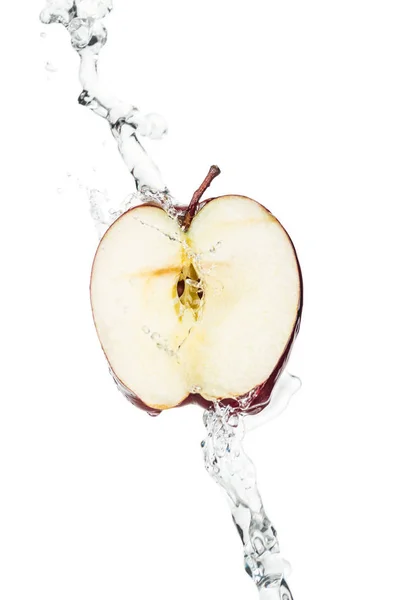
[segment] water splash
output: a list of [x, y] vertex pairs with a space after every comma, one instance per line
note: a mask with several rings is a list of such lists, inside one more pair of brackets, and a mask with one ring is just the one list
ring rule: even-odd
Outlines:
[[[107, 120], [121, 155], [133, 176], [138, 193], [129, 195], [122, 203], [115, 204], [105, 193], [95, 189], [90, 190], [91, 212], [100, 236], [124, 212], [137, 203], [151, 201], [160, 204], [172, 218], [177, 218], [179, 211], [156, 166], [147, 154], [138, 138], [160, 139], [168, 132], [165, 120], [157, 114], [144, 114], [135, 106], [117, 99], [102, 86], [97, 73], [99, 53], [107, 41], [107, 31], [102, 21], [113, 8], [112, 0], [47, 0], [47, 4], [41, 15], [41, 21], [46, 24], [57, 23], [63, 25], [70, 35], [72, 46], [80, 57], [80, 79], [83, 89], [78, 100], [81, 105], [89, 108], [97, 115]], [[229, 407], [222, 407], [217, 404], [203, 416], [208, 435], [202, 443], [206, 469], [213, 478], [227, 493], [234, 521], [244, 547], [245, 569], [257, 586], [261, 600], [292, 600], [292, 596], [285, 580], [291, 567], [281, 556], [276, 532], [266, 514], [257, 486], [254, 465], [244, 451], [243, 442], [245, 432], [280, 413], [287, 405], [292, 395], [299, 388], [299, 380], [284, 372], [275, 387], [270, 404], [256, 417], [244, 417]], [[149, 335], [161, 351], [171, 352], [168, 341], [144, 324], [143, 335]], [[200, 278], [203, 274], [201, 262], [202, 255], [193, 253], [190, 248], [184, 248], [192, 259]], [[223, 241], [218, 241], [205, 252], [215, 254]], [[202, 291], [202, 282], [190, 278], [190, 285]], [[251, 397], [247, 395], [241, 398], [241, 409], [245, 409]], [[127, 391], [111, 372], [119, 389], [127, 396]], [[201, 393], [201, 387], [194, 384], [190, 392]], [[215, 288], [214, 293], [218, 293], [219, 281], [214, 281]], [[155, 416], [159, 411], [148, 411]], [[137, 399], [132, 397], [131, 401], [136, 403]]]
[[[204, 413], [204, 419], [207, 435], [202, 444], [206, 469], [211, 476], [227, 493], [233, 519], [244, 547], [244, 562], [245, 570], [255, 583], [259, 591], [260, 600], [292, 600], [292, 596], [286, 581], [291, 569], [289, 564], [281, 555], [276, 532], [265, 512], [256, 481], [256, 472], [252, 462], [243, 449], [243, 441], [246, 430], [254, 428], [254, 419], [259, 423], [276, 415], [288, 405], [290, 399], [300, 386], [300, 380], [284, 372], [281, 384], [273, 393], [269, 407], [265, 408], [263, 417], [243, 417], [231, 408], [216, 404], [214, 408]], [[250, 420], [250, 428], [246, 422]]]
[[173, 201], [158, 169], [146, 152], [138, 138], [140, 136], [152, 139], [161, 139], [167, 131], [167, 125], [163, 117], [154, 113], [144, 114], [134, 105], [122, 101], [112, 95], [102, 86], [97, 71], [99, 54], [107, 39], [107, 31], [102, 21], [113, 8], [112, 0], [47, 0], [47, 4], [40, 17], [44, 24], [58, 23], [64, 26], [70, 34], [72, 47], [76, 50], [81, 59], [79, 76], [83, 89], [78, 100], [80, 104], [89, 108], [95, 113], [108, 121], [122, 157], [133, 176], [138, 190], [146, 198], [159, 203], [172, 212]]
[[102, 237], [109, 227], [125, 212], [143, 200], [142, 196], [138, 193], [129, 194], [122, 202], [117, 202], [110, 198], [106, 191], [101, 191], [94, 188], [87, 188], [90, 205], [90, 212], [95, 224], [96, 230], [99, 236]]

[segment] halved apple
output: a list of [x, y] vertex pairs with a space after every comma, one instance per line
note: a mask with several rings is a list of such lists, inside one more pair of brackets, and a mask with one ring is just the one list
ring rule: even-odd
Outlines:
[[263, 206], [250, 198], [232, 195], [215, 198], [204, 203], [185, 227], [156, 205], [141, 205], [126, 212], [112, 225], [101, 240], [94, 260], [91, 282], [91, 299], [94, 321], [100, 341], [114, 377], [130, 401], [152, 413], [179, 406], [191, 400], [207, 406], [212, 402], [221, 401], [253, 413], [267, 404], [274, 385], [285, 364], [299, 326], [302, 302], [302, 280], [296, 253], [289, 236], [274, 216]]

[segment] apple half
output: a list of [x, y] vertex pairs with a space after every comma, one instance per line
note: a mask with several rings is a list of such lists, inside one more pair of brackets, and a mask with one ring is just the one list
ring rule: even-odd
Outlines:
[[152, 414], [191, 402], [207, 406], [215, 402], [229, 404], [245, 412], [257, 412], [267, 405], [274, 385], [286, 363], [300, 323], [302, 303], [302, 285], [301, 272], [294, 247], [287, 233], [274, 216], [261, 204], [245, 196], [227, 195], [199, 203], [199, 197], [194, 200], [180, 219], [172, 217], [158, 205], [146, 204], [128, 210], [110, 227], [101, 240], [94, 260], [91, 279], [91, 303], [97, 334], [115, 379], [129, 400]]

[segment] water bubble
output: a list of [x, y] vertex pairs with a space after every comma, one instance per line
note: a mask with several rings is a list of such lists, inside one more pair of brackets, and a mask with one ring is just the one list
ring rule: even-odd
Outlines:
[[145, 326], [144, 327], [143, 325], [142, 330], [147, 336], [150, 332], [150, 331], [149, 327]]
[[154, 341], [158, 341], [160, 338], [161, 337], [159, 333], [155, 332], [151, 335], [151, 339]]
[[41, 32], [40, 35], [41, 38], [44, 39], [48, 36], [47, 35], [46, 32]]

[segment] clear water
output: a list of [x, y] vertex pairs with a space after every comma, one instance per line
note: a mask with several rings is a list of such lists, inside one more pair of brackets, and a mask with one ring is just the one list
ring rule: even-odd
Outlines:
[[95, 189], [89, 189], [90, 212], [95, 224], [99, 237], [102, 237], [105, 232], [116, 219], [130, 208], [135, 206], [143, 200], [142, 196], [138, 193], [133, 193], [129, 195], [121, 202], [116, 203], [115, 201], [108, 196], [106, 192]]
[[149, 195], [155, 200], [170, 207], [172, 203], [168, 190], [162, 179], [160, 172], [147, 153], [139, 140], [139, 136], [154, 139], [161, 139], [167, 131], [167, 125], [162, 116], [153, 113], [143, 114], [134, 105], [122, 101], [112, 95], [102, 85], [98, 76], [97, 67], [99, 54], [107, 40], [107, 31], [102, 21], [112, 9], [112, 0], [48, 0], [45, 8], [40, 15], [41, 21], [45, 24], [58, 23], [63, 25], [70, 34], [72, 47], [78, 52], [81, 61], [79, 75], [83, 90], [79, 98], [80, 103], [108, 121], [122, 157], [135, 180], [137, 190], [147, 199]]
[[266, 514], [257, 485], [254, 465], [244, 451], [243, 440], [247, 431], [276, 416], [287, 406], [292, 396], [300, 388], [300, 380], [284, 372], [273, 392], [270, 405], [258, 416], [242, 416], [235, 413], [228, 407], [215, 406], [215, 410], [205, 411], [204, 418], [207, 434], [202, 444], [206, 469], [211, 476], [226, 492], [235, 524], [244, 548], [244, 568], [255, 583], [259, 591], [259, 597], [263, 600], [293, 600], [286, 581], [291, 569], [289, 564], [281, 555], [276, 532]]
[[[97, 71], [99, 53], [107, 40], [107, 31], [102, 21], [113, 8], [112, 0], [48, 0], [40, 18], [44, 24], [58, 23], [64, 26], [70, 34], [72, 46], [80, 56], [80, 80], [83, 89], [78, 101], [108, 122], [120, 153], [135, 181], [136, 191], [116, 205], [105, 193], [95, 189], [90, 191], [90, 201], [91, 213], [100, 236], [126, 210], [142, 201], [150, 200], [163, 206], [173, 218], [177, 215], [172, 196], [163, 181], [160, 172], [147, 153], [138, 138], [161, 139], [168, 129], [165, 120], [158, 114], [143, 114], [133, 105], [119, 100], [102, 87]], [[256, 416], [242, 416], [228, 407], [215, 406], [204, 414], [206, 436], [202, 444], [206, 469], [213, 478], [226, 492], [234, 521], [243, 545], [245, 569], [256, 585], [261, 600], [293, 600], [286, 581], [291, 566], [281, 556], [276, 532], [265, 512], [257, 485], [254, 465], [244, 451], [243, 444], [245, 432], [278, 415], [287, 405], [290, 399], [300, 386], [299, 380], [284, 372], [275, 387], [269, 406]], [[169, 353], [174, 352], [158, 332], [152, 331], [150, 326], [144, 325], [143, 330], [161, 350]], [[192, 255], [193, 261], [201, 278], [201, 256]], [[223, 241], [217, 241], [207, 252], [214, 255]], [[201, 281], [188, 280], [190, 286], [201, 290]], [[251, 398], [251, 394], [241, 399], [244, 411]], [[49, 61], [45, 68], [50, 72], [56, 70]], [[199, 393], [202, 389], [194, 384], [192, 392]], [[219, 282], [215, 281], [214, 293], [218, 293]]]

